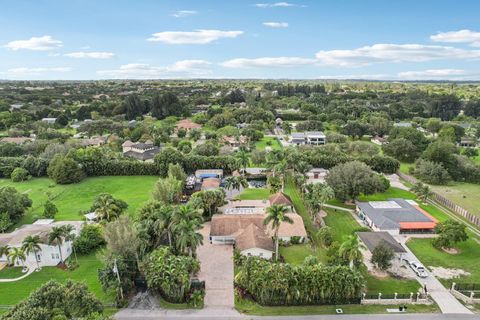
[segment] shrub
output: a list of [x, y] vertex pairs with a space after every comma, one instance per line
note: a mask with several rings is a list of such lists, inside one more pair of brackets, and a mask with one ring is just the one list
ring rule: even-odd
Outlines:
[[293, 245], [302, 243], [301, 242], [301, 237], [299, 236], [292, 236], [290, 240], [290, 243]]
[[416, 166], [414, 172], [415, 175], [425, 182], [431, 184], [435, 184], [440, 185], [448, 183], [451, 178], [449, 174], [442, 164], [438, 163], [435, 163], [431, 161], [421, 159], [416, 162]]
[[77, 253], [82, 254], [87, 254], [94, 251], [106, 243], [102, 233], [102, 229], [99, 225], [91, 224], [89, 225], [85, 225], [80, 232], [79, 236], [75, 238], [74, 242], [73, 244]]
[[12, 172], [10, 176], [13, 183], [14, 182], [20, 182], [28, 180], [32, 177], [31, 176], [27, 170], [23, 168], [19, 167], [16, 167]]
[[58, 210], [54, 203], [49, 200], [47, 200], [44, 205], [43, 217], [50, 219], [54, 219], [56, 214], [58, 213]]
[[49, 165], [47, 172], [49, 177], [57, 183], [60, 184], [67, 184], [76, 183], [80, 181], [84, 178], [84, 173], [82, 169], [78, 163], [74, 160], [70, 158], [66, 157], [62, 155], [56, 155], [52, 160]]

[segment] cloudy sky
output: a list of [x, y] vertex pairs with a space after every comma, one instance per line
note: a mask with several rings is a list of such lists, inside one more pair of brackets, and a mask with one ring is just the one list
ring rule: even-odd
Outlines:
[[176, 0], [24, 0], [6, 1], [0, 0], [0, 79], [96, 79], [129, 78], [146, 79], [169, 78], [268, 78], [339, 79], [348, 78], [406, 80], [421, 79], [480, 80], [480, 0], [361, 0], [294, 0], [286, 2], [237, 0], [233, 1], [217, 0], [188, 1]]

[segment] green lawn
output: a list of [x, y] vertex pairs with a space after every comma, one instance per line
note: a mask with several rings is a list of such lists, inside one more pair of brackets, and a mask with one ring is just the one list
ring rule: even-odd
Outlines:
[[480, 216], [480, 185], [478, 184], [465, 183], [455, 182], [445, 186], [431, 186], [432, 190], [436, 192], [460, 206], [467, 210], [471, 213]]
[[410, 174], [409, 170], [410, 168], [415, 166], [415, 164], [411, 163], [409, 163], [401, 162], [399, 171], [405, 174]]
[[4, 267], [4, 268], [0, 270], [0, 279], [11, 279], [20, 277], [25, 273], [22, 273], [22, 267]]
[[326, 262], [326, 250], [322, 248], [314, 248], [309, 244], [303, 244], [299, 245], [293, 245], [286, 247], [280, 246], [280, 253], [284, 258], [286, 263], [290, 263], [294, 265], [298, 265], [302, 264], [305, 258], [310, 255], [317, 256], [320, 262]]
[[78, 257], [79, 267], [72, 271], [65, 271], [56, 267], [45, 267], [39, 272], [35, 272], [26, 278], [19, 281], [8, 283], [0, 283], [0, 300], [2, 305], [14, 305], [29, 296], [30, 293], [35, 290], [43, 284], [52, 279], [56, 280], [60, 282], [64, 282], [69, 279], [86, 283], [91, 291], [104, 303], [112, 303], [114, 299], [113, 295], [104, 293], [98, 280], [98, 270], [103, 264], [96, 258], [95, 254], [84, 255]]
[[366, 272], [364, 275], [366, 281], [367, 289], [367, 294], [377, 294], [380, 292], [383, 294], [394, 294], [395, 292], [401, 294], [408, 294], [411, 292], [416, 293], [420, 287], [420, 285], [417, 280], [411, 279], [398, 279], [391, 277], [381, 278], [377, 278]]
[[140, 206], [151, 198], [153, 187], [158, 178], [154, 176], [107, 176], [105, 177], [94, 177], [85, 179], [79, 183], [67, 185], [58, 185], [48, 178], [39, 178], [24, 182], [14, 183], [6, 179], [0, 179], [0, 187], [7, 186], [13, 186], [20, 192], [27, 193], [33, 202], [33, 206], [18, 224], [19, 225], [33, 222], [34, 216], [40, 216], [43, 211], [43, 205], [47, 199], [49, 194], [53, 197], [53, 201], [59, 210], [55, 220], [78, 220], [84, 218], [79, 215], [80, 211], [85, 211], [89, 209], [95, 197], [99, 194], [104, 192], [111, 193], [114, 197], [119, 198], [127, 202], [129, 206], [128, 213], [133, 215]]
[[291, 199], [294, 205], [296, 211], [303, 219], [305, 227], [307, 231], [310, 236], [314, 236], [316, 232], [316, 229], [308, 212], [305, 206], [302, 198], [299, 191], [291, 177], [290, 176], [287, 180], [284, 190], [284, 193], [288, 195]]
[[[243, 299], [236, 297], [235, 302], [235, 307], [239, 312], [250, 315], [269, 316], [283, 316], [304, 315], [327, 314], [335, 314], [337, 308], [341, 308], [344, 314], [378, 314], [387, 313], [386, 308], [398, 308], [398, 305], [339, 305], [299, 306], [280, 306], [276, 307], [262, 306], [251, 300]], [[408, 305], [408, 313], [438, 313], [439, 311], [438, 307], [435, 303], [431, 305]]]
[[265, 150], [265, 149], [267, 146], [272, 148], [274, 150], [278, 150], [282, 149], [282, 147], [280, 143], [276, 138], [272, 137], [265, 137], [255, 143], [255, 149], [258, 150]]
[[326, 213], [327, 211], [327, 216], [323, 219], [326, 225], [333, 229], [332, 230], [334, 240], [340, 243], [344, 241], [346, 237], [363, 228], [352, 216], [351, 213], [334, 209], [329, 208], [325, 208]]
[[248, 189], [244, 189], [244, 190], [237, 198], [241, 200], [262, 200], [267, 199], [270, 195], [269, 189], [265, 188], [246, 188]]
[[374, 195], [369, 195], [365, 196], [365, 195], [360, 196], [358, 200], [361, 201], [379, 201], [386, 200], [390, 198], [395, 198], [414, 199], [417, 197], [412, 193], [408, 191], [394, 187], [390, 187], [386, 192], [373, 194]]
[[480, 283], [480, 268], [478, 267], [480, 264], [480, 246], [475, 239], [470, 238], [465, 242], [459, 243], [456, 247], [461, 251], [457, 254], [450, 254], [438, 249], [434, 248], [431, 243], [431, 239], [420, 239], [416, 238], [407, 242], [408, 246], [426, 267], [435, 266], [441, 266], [445, 268], [461, 269], [470, 273], [470, 276], [463, 276], [454, 280], [442, 280], [443, 283], [449, 286], [452, 281], [459, 283]]

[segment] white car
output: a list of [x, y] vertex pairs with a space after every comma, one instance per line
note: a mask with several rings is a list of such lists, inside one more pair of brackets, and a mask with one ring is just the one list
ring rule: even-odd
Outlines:
[[424, 278], [428, 277], [428, 273], [426, 269], [423, 265], [416, 261], [410, 261], [409, 264], [412, 269], [419, 277]]

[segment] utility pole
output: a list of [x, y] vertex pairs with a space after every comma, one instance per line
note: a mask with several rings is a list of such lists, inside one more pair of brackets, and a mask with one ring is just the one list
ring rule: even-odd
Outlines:
[[113, 272], [116, 274], [119, 285], [120, 291], [120, 293], [122, 300], [124, 299], [123, 290], [121, 282], [118, 268], [117, 264], [117, 260], [115, 259], [114, 258], [114, 263]]

